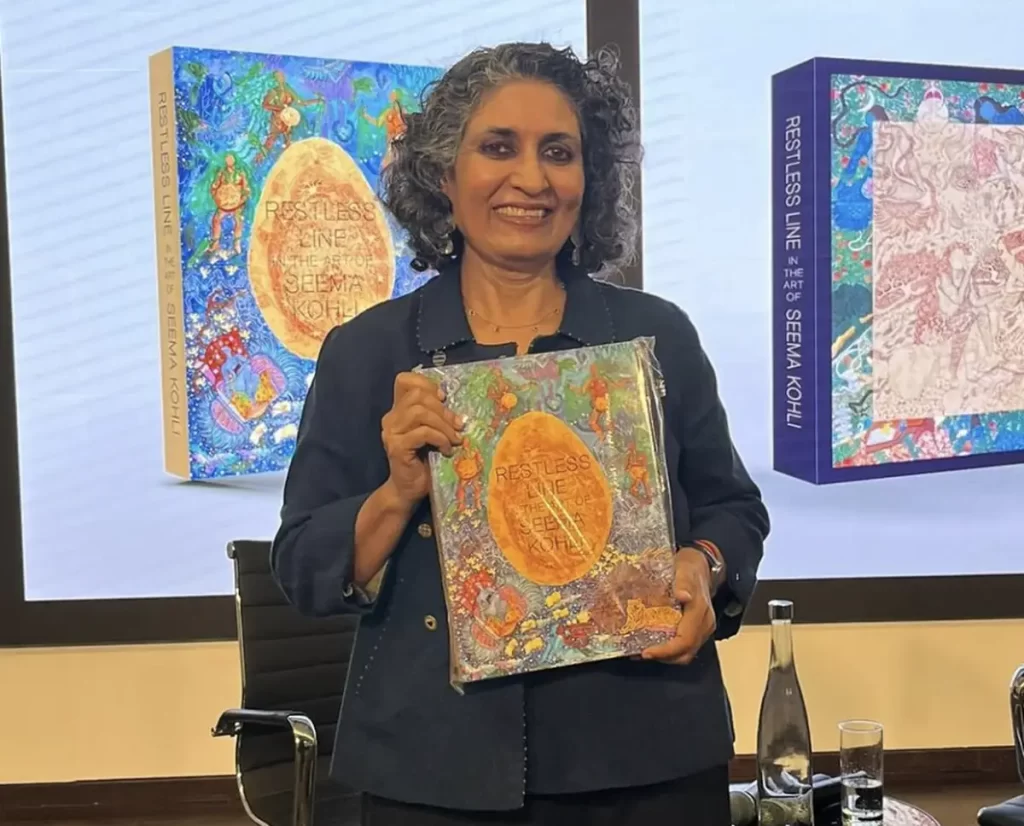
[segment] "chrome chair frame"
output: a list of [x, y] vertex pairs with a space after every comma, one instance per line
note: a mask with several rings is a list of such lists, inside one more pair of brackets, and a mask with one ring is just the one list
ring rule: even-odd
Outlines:
[[[1024, 665], [1020, 665], [1011, 679], [1009, 689], [1009, 701], [1013, 735], [1013, 739], [1017, 770], [1020, 781], [1024, 784]], [[977, 819], [980, 826], [1024, 826], [1024, 793], [998, 804], [984, 807], [979, 810]]]
[[1014, 674], [1010, 686], [1010, 705], [1017, 765], [1020, 780], [1024, 784], [1024, 665], [1021, 665]]
[[290, 729], [294, 743], [294, 763], [295, 767], [291, 826], [313, 826], [314, 805], [317, 776], [318, 739], [314, 724], [306, 715], [292, 711], [271, 711], [245, 708], [246, 687], [245, 653], [241, 596], [238, 586], [239, 575], [237, 554], [233, 543], [228, 543], [227, 553], [234, 566], [236, 623], [241, 667], [241, 695], [243, 708], [224, 710], [211, 732], [214, 737], [229, 736], [235, 737], [235, 778], [241, 801], [248, 817], [259, 826], [271, 826], [254, 814], [247, 800], [240, 765], [240, 736], [246, 728]]

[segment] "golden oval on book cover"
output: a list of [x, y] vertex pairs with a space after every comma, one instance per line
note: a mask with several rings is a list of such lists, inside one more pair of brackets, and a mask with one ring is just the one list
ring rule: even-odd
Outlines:
[[327, 331], [392, 296], [396, 260], [390, 230], [383, 209], [355, 161], [338, 145], [323, 138], [309, 138], [293, 143], [283, 151], [266, 178], [254, 216], [249, 245], [248, 270], [251, 290], [268, 326], [286, 348], [300, 356], [315, 360]]
[[586, 575], [604, 552], [612, 525], [613, 509], [612, 492], [600, 464], [580, 437], [556, 416], [542, 412], [528, 412], [509, 422], [495, 448], [488, 479], [487, 512], [490, 529], [501, 552], [516, 571], [528, 580], [543, 585], [564, 585]]

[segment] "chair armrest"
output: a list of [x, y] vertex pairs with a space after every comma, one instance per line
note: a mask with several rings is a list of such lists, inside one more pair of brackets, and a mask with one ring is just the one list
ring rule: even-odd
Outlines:
[[278, 711], [235, 708], [223, 712], [211, 732], [214, 737], [238, 735], [243, 729], [290, 729], [294, 735], [311, 731], [315, 731], [312, 722], [303, 714], [293, 711]]
[[311, 826], [314, 811], [318, 744], [316, 729], [310, 718], [302, 713], [291, 711], [277, 711], [250, 709], [230, 709], [223, 712], [212, 730], [212, 736], [235, 736], [249, 729], [262, 730], [290, 730], [294, 742], [295, 774], [293, 800], [292, 826]]
[[977, 819], [980, 826], [1024, 826], [1024, 794], [996, 805], [982, 808], [978, 813]]

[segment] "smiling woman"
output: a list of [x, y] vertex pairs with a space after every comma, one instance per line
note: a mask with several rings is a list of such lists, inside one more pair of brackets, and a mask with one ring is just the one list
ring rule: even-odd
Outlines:
[[467, 236], [481, 239], [475, 253], [490, 261], [515, 261], [552, 260], [578, 223], [584, 194], [584, 176], [581, 135], [576, 114], [565, 95], [551, 84], [533, 80], [511, 81], [486, 96], [469, 121], [452, 172], [445, 178], [443, 190], [450, 201], [453, 221]]
[[[452, 195], [478, 196], [485, 205], [484, 215], [507, 199], [512, 206], [525, 203], [534, 208], [561, 207], [560, 221], [547, 238], [552, 242], [561, 231], [560, 245], [553, 250], [575, 255], [589, 273], [615, 268], [633, 259], [638, 223], [631, 192], [641, 159], [637, 115], [628, 86], [617, 76], [617, 60], [611, 51], [601, 51], [582, 64], [570, 50], [557, 50], [545, 44], [516, 44], [476, 50], [458, 62], [430, 92], [430, 106], [411, 116], [400, 142], [404, 150], [385, 174], [383, 199], [400, 222], [411, 231], [415, 250], [423, 263], [433, 267], [460, 254], [467, 227], [454, 215]], [[498, 161], [515, 161], [515, 183], [526, 182], [526, 190], [496, 189], [509, 173]], [[479, 171], [483, 176], [472, 191], [458, 190], [457, 177], [460, 164], [464, 175]], [[561, 202], [551, 203], [544, 179], [547, 174]]]
[[[647, 824], [684, 817], [691, 826], [727, 823], [732, 728], [715, 641], [736, 633], [755, 582], [769, 520], [759, 494], [733, 448], [712, 370], [687, 315], [662, 299], [597, 278], [631, 261], [638, 223], [630, 193], [640, 153], [636, 112], [610, 53], [585, 61], [545, 44], [513, 43], [469, 53], [428, 90], [420, 113], [408, 113], [406, 132], [393, 143], [382, 198], [408, 234], [419, 266], [439, 273], [416, 292], [371, 308], [329, 335], [321, 351], [289, 473], [272, 563], [282, 589], [300, 610], [320, 615], [349, 611], [362, 614], [337, 734], [332, 772], [365, 795], [364, 824]], [[529, 352], [552, 352], [633, 339], [652, 336], [665, 383], [664, 436], [676, 538], [674, 592], [683, 616], [673, 637], [634, 660], [615, 660], [502, 679], [461, 696], [450, 687], [447, 621], [428, 493], [428, 450], [476, 459], [465, 425], [416, 365], [480, 361]], [[595, 377], [586, 386], [595, 410], [608, 409], [608, 383]]]

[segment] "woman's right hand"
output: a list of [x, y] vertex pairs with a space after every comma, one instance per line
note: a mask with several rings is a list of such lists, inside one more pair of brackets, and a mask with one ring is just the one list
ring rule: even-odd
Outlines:
[[392, 409], [382, 418], [382, 440], [387, 454], [390, 472], [389, 484], [408, 507], [414, 506], [429, 493], [429, 470], [426, 452], [433, 447], [449, 457], [461, 441], [460, 431], [464, 424], [461, 419], [445, 407], [443, 392], [423, 375], [407, 372], [397, 375], [394, 386], [394, 399]]

